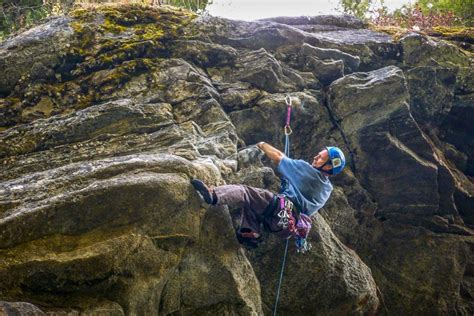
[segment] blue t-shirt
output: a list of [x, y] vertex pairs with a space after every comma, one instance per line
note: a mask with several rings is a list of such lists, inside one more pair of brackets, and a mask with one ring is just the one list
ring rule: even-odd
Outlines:
[[303, 212], [309, 216], [311, 216], [324, 206], [334, 188], [328, 178], [307, 162], [303, 160], [296, 160], [285, 157], [279, 162], [278, 170], [286, 179], [287, 184], [282, 193], [300, 205]]

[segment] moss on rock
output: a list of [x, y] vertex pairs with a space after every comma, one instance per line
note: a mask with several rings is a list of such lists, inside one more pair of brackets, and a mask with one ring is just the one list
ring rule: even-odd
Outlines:
[[[456, 45], [466, 51], [472, 54], [473, 53], [474, 37], [474, 27], [456, 26], [435, 26], [435, 27], [421, 31], [420, 34], [437, 37], [450, 42]], [[412, 31], [409, 29], [397, 26], [387, 26], [373, 25], [373, 24], [368, 27], [375, 31], [385, 33], [391, 35], [394, 41], [398, 41]]]
[[432, 29], [431, 34], [449, 38], [463, 40], [472, 43], [474, 43], [474, 27], [454, 26], [448, 27], [450, 26], [437, 26]]
[[409, 31], [408, 29], [396, 26], [383, 26], [370, 24], [369, 28], [377, 32], [380, 32], [385, 33], [391, 35], [393, 40], [396, 41], [400, 40], [403, 36], [410, 32]]
[[155, 7], [133, 4], [135, 5], [99, 5], [92, 9], [79, 8], [70, 13], [72, 20], [68, 23], [73, 32], [73, 39], [67, 46], [67, 51], [60, 53], [62, 62], [54, 69], [55, 75], [39, 81], [26, 76], [18, 83], [18, 87], [3, 104], [9, 116], [2, 125], [13, 126], [18, 123], [26, 123], [38, 118], [44, 118], [75, 109], [81, 109], [108, 98], [110, 94], [119, 89], [135, 76], [151, 69], [158, 59], [171, 56], [169, 42], [180, 37], [183, 30], [197, 15], [193, 12], [166, 6]]
[[471, 54], [471, 56], [474, 56], [474, 27], [454, 26], [450, 27], [446, 26], [438, 26], [427, 32], [427, 34], [433, 36], [440, 37], [446, 40], [452, 41], [454, 43]]

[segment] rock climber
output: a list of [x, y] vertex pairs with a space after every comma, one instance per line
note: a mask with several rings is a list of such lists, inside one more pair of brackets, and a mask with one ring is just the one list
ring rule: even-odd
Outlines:
[[283, 177], [281, 194], [279, 195], [264, 189], [238, 184], [225, 185], [214, 187], [208, 187], [203, 181], [195, 179], [190, 182], [200, 194], [206, 203], [212, 205], [227, 205], [231, 208], [241, 208], [242, 214], [240, 227], [237, 231], [237, 237], [240, 243], [255, 248], [261, 240], [261, 224], [267, 230], [283, 238], [291, 237], [291, 225], [281, 225], [281, 211], [283, 203], [291, 209], [289, 221], [294, 224], [301, 220], [303, 215], [311, 223], [310, 217], [323, 207], [330, 195], [333, 189], [329, 176], [340, 173], [345, 165], [345, 158], [343, 152], [338, 147], [325, 147], [319, 153], [315, 155], [311, 164], [303, 160], [290, 159], [285, 154], [268, 143], [261, 142], [256, 145], [271, 161], [278, 165], [278, 170]]

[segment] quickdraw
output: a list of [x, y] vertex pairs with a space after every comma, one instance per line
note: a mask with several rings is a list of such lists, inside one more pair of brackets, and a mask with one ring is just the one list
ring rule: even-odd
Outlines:
[[292, 107], [292, 100], [290, 96], [288, 94], [285, 98], [285, 102], [287, 106], [287, 112], [286, 123], [284, 129], [285, 135], [288, 136], [292, 133], [292, 130], [290, 126], [291, 113]]
[[304, 238], [298, 236], [296, 239], [297, 252], [300, 253], [304, 253], [309, 251], [312, 249], [312, 245]]

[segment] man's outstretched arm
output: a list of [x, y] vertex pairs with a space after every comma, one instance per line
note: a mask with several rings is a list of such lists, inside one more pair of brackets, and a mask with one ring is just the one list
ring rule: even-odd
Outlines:
[[264, 142], [259, 142], [257, 145], [265, 154], [268, 158], [277, 164], [279, 164], [281, 160], [285, 157], [284, 153], [269, 144], [268, 144]]

